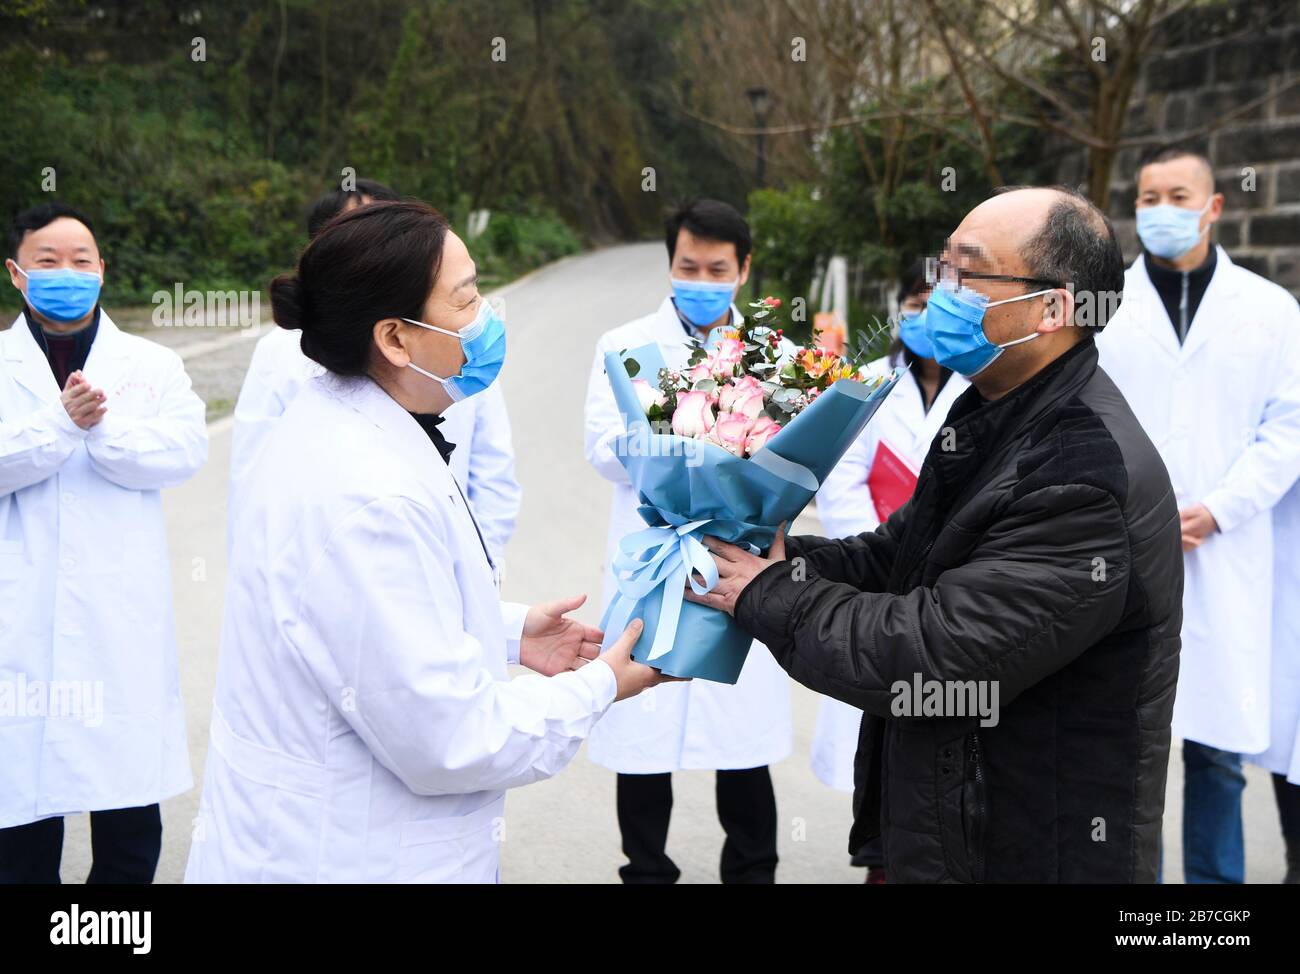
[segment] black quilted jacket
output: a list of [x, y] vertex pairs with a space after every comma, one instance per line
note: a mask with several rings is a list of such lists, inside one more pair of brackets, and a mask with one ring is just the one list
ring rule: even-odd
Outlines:
[[[787, 546], [789, 562], [769, 567], [742, 592], [735, 616], [799, 683], [865, 710], [855, 765], [855, 820], [849, 850], [881, 833], [889, 879], [904, 882], [1154, 882], [1156, 871], [1180, 641], [1183, 571], [1178, 514], [1166, 468], [1116, 387], [1098, 366], [1095, 345], [1088, 337], [1006, 398], [986, 403], [972, 387], [957, 401], [925, 460], [913, 499], [875, 532], [843, 540], [795, 537]], [[898, 683], [962, 689], [942, 711], [909, 709]], [[997, 681], [997, 724], [953, 704]]]

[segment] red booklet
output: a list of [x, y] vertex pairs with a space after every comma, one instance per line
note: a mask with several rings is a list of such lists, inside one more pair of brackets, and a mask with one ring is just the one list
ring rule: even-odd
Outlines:
[[909, 462], [885, 441], [881, 439], [875, 454], [866, 483], [871, 493], [878, 519], [883, 522], [910, 499], [917, 483], [918, 473]]

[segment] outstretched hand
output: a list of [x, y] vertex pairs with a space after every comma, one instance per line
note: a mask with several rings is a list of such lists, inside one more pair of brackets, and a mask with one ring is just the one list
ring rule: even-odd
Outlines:
[[585, 603], [586, 595], [578, 595], [532, 606], [526, 616], [520, 644], [520, 663], [530, 669], [548, 676], [579, 668], [599, 655], [603, 634], [601, 630], [565, 616]]

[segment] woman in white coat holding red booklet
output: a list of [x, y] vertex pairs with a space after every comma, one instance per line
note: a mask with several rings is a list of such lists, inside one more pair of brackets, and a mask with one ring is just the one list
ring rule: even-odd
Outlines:
[[[910, 498], [922, 463], [956, 398], [970, 385], [964, 377], [938, 366], [923, 328], [928, 291], [919, 261], [905, 276], [899, 291], [900, 316], [898, 337], [888, 355], [872, 363], [871, 369], [885, 372], [906, 363], [908, 371], [820, 489], [815, 502], [825, 537], [847, 537], [873, 531]], [[822, 699], [811, 749], [812, 770], [825, 785], [840, 791], [853, 792], [853, 766], [863, 711], [830, 697]], [[855, 854], [853, 863], [868, 867], [868, 882], [883, 882], [883, 856], [869, 845]]]
[[[501, 602], [492, 552], [447, 464], [453, 448], [437, 429], [448, 406], [489, 388], [505, 361], [504, 323], [478, 293], [474, 262], [442, 216], [422, 203], [380, 202], [340, 216], [308, 244], [294, 274], [282, 275], [270, 285], [276, 324], [302, 332], [302, 351], [325, 368], [294, 397], [254, 465], [236, 514], [205, 781], [186, 877], [189, 882], [495, 882], [505, 790], [549, 777], [563, 768], [610, 705], [660, 681], [659, 673], [630, 659], [635, 626], [598, 660], [601, 632], [564, 617], [582, 597], [531, 607]], [[507, 662], [518, 662], [540, 674], [508, 679]]]

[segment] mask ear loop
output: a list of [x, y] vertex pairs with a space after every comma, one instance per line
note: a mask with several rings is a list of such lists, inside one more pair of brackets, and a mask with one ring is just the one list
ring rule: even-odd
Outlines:
[[446, 335], [450, 337], [455, 337], [459, 338], [460, 334], [459, 332], [449, 330], [411, 319], [402, 317], [401, 320], [414, 325]]
[[[45, 332], [43, 327], [39, 327], [39, 322], [38, 327], [34, 330], [39, 337], [39, 345], [43, 354], [48, 358], [50, 353], [47, 341], [45, 337]], [[30, 276], [26, 270], [21, 267], [15, 258], [13, 262], [16, 269], [30, 282]], [[29, 294], [24, 294], [23, 296], [25, 307], [30, 299]]]
[[[444, 377], [438, 376], [418, 366], [413, 362], [408, 362], [408, 366], [420, 374], [440, 383], [454, 402], [461, 399], [456, 393], [454, 384], [452, 382], [453, 377]], [[399, 320], [436, 332], [452, 337], [459, 337], [459, 333], [404, 317]]]
[[985, 307], [988, 308], [1024, 300], [1050, 293], [1061, 289], [1057, 288], [1048, 288], [1037, 292], [1021, 295], [987, 304]]
[[459, 402], [464, 397], [457, 393], [457, 388], [452, 381], [453, 377], [440, 377], [424, 369], [412, 362], [408, 362], [408, 367], [413, 369], [418, 373], [435, 381], [441, 385], [453, 402]]
[[[987, 308], [1009, 303], [1025, 300], [1054, 292], [1060, 288], [1051, 288], [991, 303], [985, 306]], [[1041, 332], [1036, 331], [1021, 338], [997, 345], [998, 349], [1006, 349], [1033, 340], [1040, 336]]]
[[[1198, 227], [1200, 218], [1205, 216], [1212, 206], [1214, 198], [1216, 194], [1212, 192], [1206, 204], [1198, 213]], [[1205, 227], [1199, 230], [1195, 246], [1200, 243], [1201, 239], [1208, 235], [1214, 224], [1208, 222]]]
[[1029, 341], [1040, 337], [1040, 333], [1036, 331], [1024, 337], [1008, 342], [996, 346], [1001, 349], [1006, 349]]

